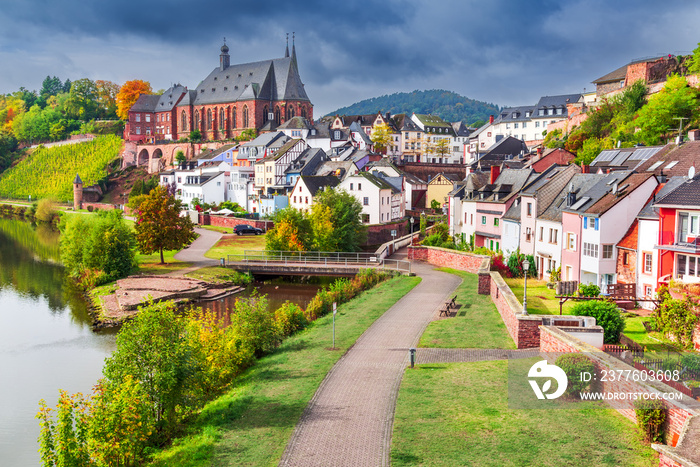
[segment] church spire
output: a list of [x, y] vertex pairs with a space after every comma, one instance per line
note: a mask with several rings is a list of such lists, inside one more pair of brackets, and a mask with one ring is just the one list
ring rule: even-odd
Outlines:
[[289, 48], [289, 35], [290, 34], [286, 33], [286, 45], [285, 58], [289, 58], [290, 57]]
[[224, 36], [224, 43], [222, 47], [221, 46], [220, 63], [220, 70], [222, 71], [229, 67], [230, 65], [230, 57], [228, 53], [229, 52], [229, 48], [226, 44], [226, 40]]
[[299, 66], [297, 64], [297, 59], [295, 47], [295, 32], [293, 32], [293, 42], [291, 60], [292, 58], [292, 62], [295, 66]]

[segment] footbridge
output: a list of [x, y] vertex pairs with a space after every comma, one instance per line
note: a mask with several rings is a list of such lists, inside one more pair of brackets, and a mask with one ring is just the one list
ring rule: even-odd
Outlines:
[[238, 271], [262, 275], [312, 275], [353, 276], [363, 269], [373, 269], [397, 272], [403, 274], [411, 274], [411, 265], [409, 261], [395, 260], [383, 258], [376, 254], [372, 253], [320, 252], [310, 251], [303, 252], [293, 251], [246, 250], [241, 254], [228, 255], [223, 265]]

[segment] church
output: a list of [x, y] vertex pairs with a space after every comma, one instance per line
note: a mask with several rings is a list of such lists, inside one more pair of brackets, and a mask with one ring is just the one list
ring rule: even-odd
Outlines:
[[167, 140], [176, 140], [188, 137], [191, 131], [200, 130], [203, 140], [223, 140], [237, 137], [243, 130], [270, 131], [297, 115], [313, 121], [313, 106], [306, 93], [298, 71], [296, 49], [293, 42], [291, 55], [287, 44], [284, 57], [245, 64], [230, 64], [229, 48], [224, 41], [219, 58], [219, 64], [193, 91], [179, 84], [170, 88], [160, 95], [141, 95], [130, 110], [124, 133], [124, 140], [140, 143], [151, 143]]

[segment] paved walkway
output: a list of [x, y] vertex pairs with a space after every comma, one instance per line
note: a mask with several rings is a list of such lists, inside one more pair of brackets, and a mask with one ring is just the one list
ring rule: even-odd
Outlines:
[[416, 346], [423, 331], [436, 314], [436, 309], [445, 302], [462, 280], [457, 276], [436, 271], [429, 264], [413, 263], [415, 272], [423, 281], [380, 317], [358, 340], [330, 371], [311, 400], [294, 432], [281, 461], [281, 466], [388, 466], [395, 404], [402, 375], [409, 361], [409, 348]]
[[200, 235], [189, 247], [180, 251], [173, 256], [179, 261], [191, 263], [191, 267], [175, 271], [166, 275], [170, 276], [182, 276], [203, 267], [210, 266], [216, 266], [220, 264], [219, 260], [205, 257], [204, 254], [216, 244], [223, 234], [218, 232], [200, 228], [195, 228], [195, 232]]
[[506, 349], [454, 349], [432, 348], [418, 348], [416, 352], [416, 364], [444, 363], [461, 362], [470, 362], [496, 360], [522, 359], [539, 356], [539, 348], [514, 350]]

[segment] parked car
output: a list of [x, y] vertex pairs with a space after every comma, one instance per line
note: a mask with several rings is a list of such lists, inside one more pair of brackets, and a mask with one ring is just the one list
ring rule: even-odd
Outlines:
[[242, 224], [240, 225], [236, 225], [233, 231], [234, 234], [241, 235], [248, 233], [257, 235], [264, 234], [263, 230], [252, 226], [250, 225]]

